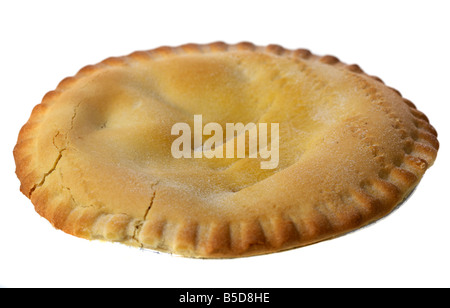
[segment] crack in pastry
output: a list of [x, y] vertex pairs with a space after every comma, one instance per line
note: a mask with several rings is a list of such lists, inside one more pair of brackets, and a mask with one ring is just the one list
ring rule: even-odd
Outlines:
[[[231, 45], [218, 42], [204, 45], [192, 44], [135, 52], [127, 56], [109, 58], [98, 64], [84, 67], [74, 76], [65, 79], [34, 108], [29, 120], [20, 131], [14, 153], [17, 175], [21, 182], [21, 191], [30, 198], [37, 212], [65, 232], [82, 238], [112, 241], [191, 257], [210, 258], [232, 258], [276, 252], [311, 244], [350, 232], [387, 215], [414, 189], [427, 169], [434, 163], [439, 145], [436, 132], [426, 116], [396, 90], [387, 86], [377, 77], [368, 75], [356, 64], [349, 65], [330, 55], [318, 56], [305, 49], [289, 50], [277, 45], [259, 46], [246, 42]], [[170, 132], [174, 124], [183, 123], [194, 128], [196, 115], [201, 115], [201, 132], [209, 122], [226, 128], [229, 123], [279, 124], [279, 163], [272, 169], [261, 169], [262, 156], [250, 155], [250, 139], [245, 138], [245, 157], [195, 157], [194, 135], [190, 141], [191, 158], [174, 158], [170, 149], [175, 137]], [[224, 132], [214, 150], [238, 143], [239, 133], [227, 138]], [[268, 135], [266, 149], [276, 143]], [[200, 136], [202, 146], [209, 136]]]
[[47, 172], [44, 173], [40, 182], [35, 184], [30, 190], [28, 194], [28, 195], [31, 199], [33, 193], [36, 189], [40, 187], [44, 184], [47, 177], [53, 173], [56, 169], [59, 162], [62, 157], [62, 152], [66, 149], [62, 149], [59, 153], [54, 164], [51, 169]]

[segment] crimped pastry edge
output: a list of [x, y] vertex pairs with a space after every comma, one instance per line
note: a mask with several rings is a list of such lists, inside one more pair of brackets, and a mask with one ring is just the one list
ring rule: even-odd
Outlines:
[[[214, 222], [209, 226], [198, 226], [195, 222], [187, 221], [174, 228], [178, 231], [171, 234], [183, 234], [196, 244], [183, 245], [183, 241], [166, 238], [165, 229], [168, 222], [137, 219], [125, 214], [114, 214], [103, 212], [76, 204], [68, 191], [54, 191], [43, 185], [47, 177], [52, 173], [52, 169], [42, 174], [38, 168], [39, 164], [34, 154], [37, 132], [42, 124], [49, 106], [54, 103], [54, 98], [66, 89], [75, 81], [105, 66], [126, 65], [128, 61], [146, 61], [155, 57], [165, 57], [180, 53], [225, 52], [229, 50], [256, 50], [286, 57], [298, 57], [302, 59], [312, 59], [331, 65], [384, 84], [380, 78], [368, 75], [356, 64], [349, 65], [330, 55], [318, 56], [305, 49], [290, 50], [277, 45], [257, 46], [247, 41], [229, 45], [221, 41], [208, 44], [187, 44], [176, 47], [163, 46], [152, 50], [134, 52], [126, 56], [108, 58], [97, 64], [83, 67], [76, 75], [62, 80], [56, 88], [46, 94], [39, 105], [35, 106], [29, 120], [21, 129], [14, 151], [14, 156], [16, 163], [16, 173], [21, 183], [21, 190], [33, 203], [37, 212], [48, 220], [57, 228], [65, 232], [82, 238], [121, 242], [129, 245], [169, 252], [188, 257], [213, 258], [231, 258], [265, 254], [303, 246], [336, 237], [370, 223], [384, 216], [394, 208], [416, 187], [424, 173], [435, 161], [439, 145], [437, 133], [425, 115], [410, 101], [402, 96], [400, 92], [390, 87], [407, 105], [417, 131], [408, 133], [404, 138], [409, 140], [401, 160], [393, 162], [393, 167], [383, 174], [366, 180], [360, 187], [350, 190], [348, 198], [366, 208], [373, 208], [377, 203], [386, 202], [390, 204], [386, 209], [363, 223], [357, 221], [348, 223], [336, 230], [320, 217], [308, 225], [302, 225], [278, 212], [269, 221], [233, 222], [233, 227], [228, 222], [220, 223]], [[381, 200], [372, 193], [373, 188], [385, 196], [386, 200]], [[273, 236], [269, 240], [264, 229], [269, 225]], [[54, 164], [56, 166], [64, 150], [59, 148], [59, 154]], [[402, 129], [401, 125], [395, 128]]]

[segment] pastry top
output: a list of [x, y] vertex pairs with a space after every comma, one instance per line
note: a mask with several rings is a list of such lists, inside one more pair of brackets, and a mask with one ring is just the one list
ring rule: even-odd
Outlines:
[[[109, 58], [98, 64], [85, 67], [74, 76], [65, 79], [36, 106], [28, 122], [21, 131], [14, 153], [22, 192], [31, 199], [37, 211], [59, 229], [82, 238], [107, 240], [194, 257], [239, 257], [273, 252], [309, 244], [339, 235], [367, 224], [387, 214], [415, 187], [427, 168], [433, 164], [439, 146], [436, 132], [427, 119], [413, 104], [380, 80], [363, 72], [357, 65], [348, 65], [331, 56], [317, 56], [304, 49], [288, 50], [276, 45], [262, 47], [247, 43], [231, 45], [217, 42], [204, 45], [191, 44], [136, 52], [124, 57]], [[174, 158], [170, 147], [177, 137], [171, 134], [172, 125], [182, 122], [194, 127], [194, 115], [202, 115], [203, 124], [214, 122], [225, 128], [227, 123], [279, 123], [279, 163], [274, 169], [261, 169], [261, 158]]]

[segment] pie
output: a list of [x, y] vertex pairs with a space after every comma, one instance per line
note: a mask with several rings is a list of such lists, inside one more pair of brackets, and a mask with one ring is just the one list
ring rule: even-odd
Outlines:
[[[58, 229], [81, 238], [108, 241], [195, 258], [232, 258], [272, 253], [303, 246], [339, 236], [368, 224], [386, 215], [407, 197], [436, 158], [439, 145], [436, 132], [425, 115], [396, 90], [386, 85], [377, 77], [368, 75], [356, 64], [349, 65], [330, 55], [318, 56], [305, 49], [289, 50], [277, 45], [259, 46], [246, 42], [231, 45], [220, 41], [209, 44], [189, 44], [132, 53], [126, 56], [109, 58], [97, 64], [84, 67], [74, 76], [62, 80], [55, 90], [48, 92], [20, 131], [14, 153], [21, 192], [30, 198], [37, 212]], [[201, 115], [203, 123], [216, 123], [225, 128], [228, 123], [279, 123], [279, 160], [273, 168], [261, 168], [262, 157], [174, 157], [170, 149], [177, 136], [170, 132], [175, 123], [185, 123], [193, 128], [195, 115]], [[227, 145], [234, 138], [223, 140]], [[269, 148], [275, 140], [269, 138]], [[247, 151], [249, 139], [245, 139]]]

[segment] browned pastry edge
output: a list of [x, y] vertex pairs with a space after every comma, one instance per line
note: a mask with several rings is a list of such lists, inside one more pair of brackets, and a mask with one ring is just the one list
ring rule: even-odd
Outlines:
[[[333, 226], [323, 214], [306, 224], [301, 223], [290, 217], [276, 215], [269, 221], [244, 222], [232, 228], [228, 223], [199, 226], [194, 222], [187, 221], [176, 228], [175, 240], [167, 241], [165, 231], [167, 222], [137, 219], [124, 214], [111, 214], [77, 204], [70, 194], [70, 189], [55, 191], [43, 186], [46, 179], [56, 168], [66, 148], [57, 147], [59, 152], [51, 168], [43, 174], [38, 169], [39, 162], [34, 154], [36, 146], [36, 135], [44, 121], [47, 110], [54, 103], [54, 99], [79, 79], [106, 66], [126, 65], [130, 61], [146, 61], [151, 58], [164, 57], [179, 53], [224, 52], [228, 50], [256, 50], [287, 57], [317, 60], [328, 65], [335, 66], [357, 75], [383, 83], [378, 77], [368, 75], [356, 64], [348, 65], [331, 55], [318, 56], [305, 49], [289, 50], [277, 45], [257, 46], [248, 42], [243, 42], [232, 45], [221, 42], [215, 42], [208, 44], [188, 44], [177, 47], [162, 47], [147, 51], [136, 51], [127, 56], [109, 58], [97, 64], [84, 67], [75, 76], [66, 78], [60, 82], [56, 89], [47, 93], [40, 104], [34, 108], [28, 121], [21, 129], [14, 151], [14, 156], [16, 163], [16, 173], [21, 183], [20, 189], [23, 194], [30, 198], [37, 212], [51, 222], [53, 226], [67, 233], [84, 238], [123, 242], [129, 245], [171, 252], [191, 257], [220, 258], [240, 257], [281, 251], [310, 244], [341, 235], [383, 217], [405, 198], [419, 182], [424, 173], [435, 161], [439, 145], [436, 131], [430, 124], [427, 117], [408, 99], [401, 99], [409, 108], [416, 130], [411, 133], [404, 129], [400, 120], [391, 110], [386, 110], [387, 116], [391, 118], [394, 127], [400, 132], [404, 142], [403, 154], [387, 170], [361, 183], [359, 188], [349, 190], [347, 195], [342, 197], [357, 204], [369, 214], [371, 220], [362, 220], [358, 217], [348, 220], [340, 226]], [[270, 237], [266, 231], [267, 227], [271, 229]], [[391, 88], [400, 97], [400, 92]]]

